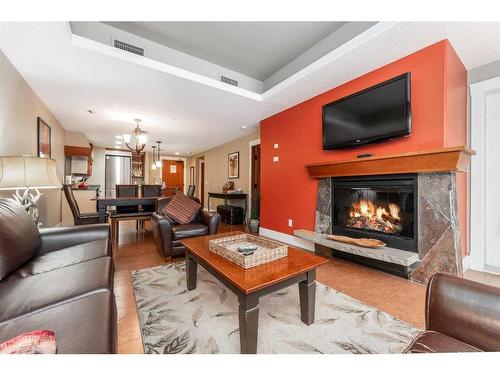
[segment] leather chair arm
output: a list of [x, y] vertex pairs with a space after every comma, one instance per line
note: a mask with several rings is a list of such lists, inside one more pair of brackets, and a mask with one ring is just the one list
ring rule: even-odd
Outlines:
[[485, 351], [500, 351], [500, 288], [494, 287], [451, 275], [438, 273], [431, 278], [427, 287], [426, 306], [426, 329], [436, 331]]
[[162, 214], [162, 211], [165, 206], [170, 202], [171, 198], [172, 197], [161, 197], [156, 200], [156, 207], [155, 211], [160, 214]]
[[201, 211], [200, 214], [200, 218], [203, 223], [209, 227], [209, 234], [215, 234], [218, 232], [218, 228], [221, 218], [219, 213], [206, 211]]
[[[107, 224], [93, 224], [91, 225], [86, 225], [70, 227], [63, 227], [43, 228], [39, 230], [41, 241], [41, 245], [37, 252], [37, 255], [41, 255], [69, 247], [84, 243], [102, 239], [110, 240], [110, 226]], [[111, 256], [111, 241], [109, 241], [109, 253]]]
[[159, 251], [165, 256], [172, 256], [172, 240], [173, 236], [171, 223], [169, 219], [161, 213], [156, 212], [152, 214], [153, 224], [153, 234], [156, 246]]

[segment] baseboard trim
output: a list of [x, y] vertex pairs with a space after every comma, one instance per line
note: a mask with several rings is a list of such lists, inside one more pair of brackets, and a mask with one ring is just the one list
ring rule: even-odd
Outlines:
[[310, 251], [314, 251], [314, 246], [313, 242], [291, 235], [284, 233], [265, 228], [261, 227], [259, 229], [259, 235], [271, 238], [278, 241], [283, 242], [292, 246], [301, 248]]
[[469, 270], [470, 268], [470, 256], [468, 255], [462, 259], [463, 272], [465, 272]]

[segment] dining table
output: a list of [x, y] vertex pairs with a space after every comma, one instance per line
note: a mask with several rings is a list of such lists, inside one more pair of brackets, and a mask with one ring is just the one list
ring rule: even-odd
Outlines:
[[155, 205], [158, 197], [125, 197], [121, 198], [103, 197], [97, 197], [96, 202], [97, 209], [99, 216], [99, 223], [106, 223], [106, 212], [108, 208], [113, 206], [118, 207], [133, 206], [142, 205]]

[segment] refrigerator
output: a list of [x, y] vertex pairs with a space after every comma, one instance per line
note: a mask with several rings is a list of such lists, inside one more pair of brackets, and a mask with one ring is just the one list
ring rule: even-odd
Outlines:
[[131, 184], [131, 156], [111, 155], [105, 155], [105, 197], [115, 198], [115, 186], [118, 184]]

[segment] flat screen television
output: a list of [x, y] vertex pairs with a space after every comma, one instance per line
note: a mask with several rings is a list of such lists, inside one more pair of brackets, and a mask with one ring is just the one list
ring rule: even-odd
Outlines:
[[410, 84], [411, 76], [409, 72], [371, 87], [323, 106], [323, 149], [327, 150], [341, 148], [358, 146], [379, 141], [393, 139], [411, 134], [411, 113]]

